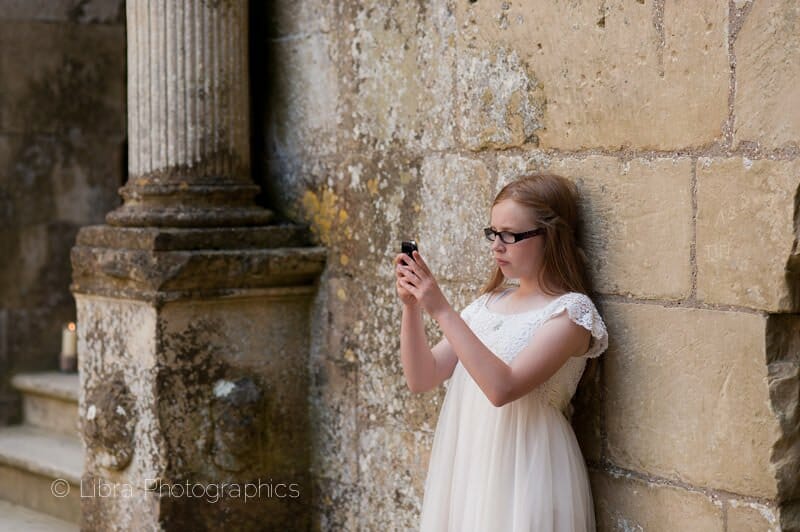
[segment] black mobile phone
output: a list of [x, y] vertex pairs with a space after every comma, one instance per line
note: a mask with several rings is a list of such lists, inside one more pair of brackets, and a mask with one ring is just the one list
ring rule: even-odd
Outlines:
[[409, 256], [414, 261], [412, 253], [414, 250], [418, 250], [418, 248], [415, 240], [408, 240], [406, 241], [402, 241], [401, 247], [401, 251]]

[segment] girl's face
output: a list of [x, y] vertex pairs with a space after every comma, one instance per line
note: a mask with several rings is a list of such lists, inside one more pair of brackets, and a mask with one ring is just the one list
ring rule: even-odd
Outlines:
[[[491, 253], [506, 278], [512, 279], [527, 278], [536, 278], [542, 263], [544, 250], [543, 234], [523, 239], [511, 244], [504, 243], [498, 235], [491, 244]], [[529, 209], [511, 199], [501, 201], [492, 207], [491, 214], [491, 228], [497, 231], [509, 231], [515, 233], [520, 233], [532, 230], [538, 227]]]

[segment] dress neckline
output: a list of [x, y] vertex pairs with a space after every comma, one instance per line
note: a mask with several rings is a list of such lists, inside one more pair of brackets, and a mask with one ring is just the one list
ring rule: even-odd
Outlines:
[[[487, 293], [482, 306], [489, 313], [499, 316], [505, 316], [509, 317], [528, 314], [542, 311], [548, 308], [570, 292], [562, 294], [552, 301], [541, 307], [513, 313], [504, 313], [493, 310], [488, 307], [488, 300], [490, 299], [491, 293]], [[509, 287], [496, 299], [499, 299], [514, 287]]]

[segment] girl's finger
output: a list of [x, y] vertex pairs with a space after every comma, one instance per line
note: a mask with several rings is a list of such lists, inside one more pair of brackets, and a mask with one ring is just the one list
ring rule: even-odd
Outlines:
[[412, 260], [410, 260], [408, 264], [408, 269], [414, 273], [416, 276], [421, 278], [424, 273], [425, 273], [422, 267], [416, 262]]
[[427, 265], [423, 259], [422, 258], [418, 251], [414, 250], [413, 253], [415, 261], [418, 266], [424, 273], [429, 274], [430, 274], [430, 270], [428, 269]]

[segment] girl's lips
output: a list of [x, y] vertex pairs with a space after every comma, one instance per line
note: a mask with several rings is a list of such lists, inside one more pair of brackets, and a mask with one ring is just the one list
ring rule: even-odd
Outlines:
[[509, 262], [498, 259], [495, 259], [496, 261], [499, 265], [503, 265], [508, 264], [508, 263]]

